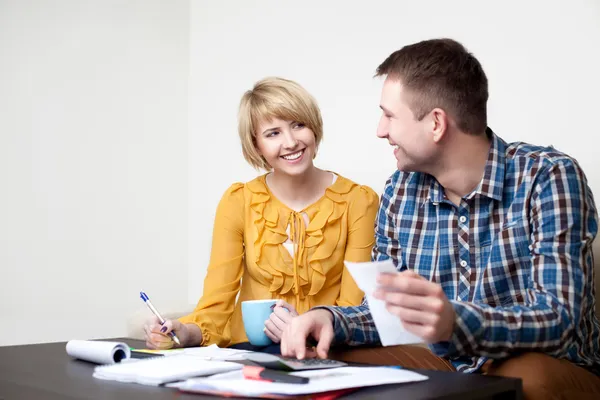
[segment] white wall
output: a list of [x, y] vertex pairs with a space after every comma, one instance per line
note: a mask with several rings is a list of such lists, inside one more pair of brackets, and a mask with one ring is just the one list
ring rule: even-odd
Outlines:
[[600, 200], [600, 171], [597, 153], [600, 148], [591, 144], [599, 133], [596, 119], [600, 86], [600, 4], [597, 0], [509, 1], [385, 1], [309, 0], [293, 1], [192, 1], [190, 45], [190, 195], [189, 300], [194, 303], [200, 295], [209, 256], [212, 224], [215, 208], [222, 193], [232, 182], [248, 180], [257, 174], [243, 160], [236, 132], [236, 112], [240, 96], [257, 80], [269, 75], [277, 75], [296, 80], [312, 92], [320, 104], [324, 116], [325, 138], [317, 162], [319, 166], [334, 170], [358, 182], [370, 185], [379, 193], [395, 165], [390, 146], [375, 137], [381, 81], [372, 78], [376, 67], [392, 52], [409, 43], [436, 37], [451, 37], [462, 42], [481, 60], [490, 82], [489, 124], [505, 141], [522, 140], [540, 144], [551, 144], [577, 158], [587, 173], [592, 188]]
[[126, 321], [134, 314], [147, 315], [136, 293], [146, 289], [159, 309], [169, 311], [188, 308], [200, 295], [209, 255], [214, 210], [222, 193], [232, 182], [249, 180], [257, 173], [244, 163], [235, 130], [238, 99], [258, 79], [272, 74], [297, 80], [317, 97], [325, 118], [325, 138], [317, 163], [380, 191], [395, 164], [388, 144], [375, 138], [381, 81], [371, 78], [377, 65], [391, 52], [410, 42], [445, 35], [462, 41], [482, 62], [490, 80], [490, 125], [506, 139], [554, 145], [578, 158], [599, 198], [600, 176], [595, 146], [589, 145], [597, 133], [595, 121], [600, 65], [596, 49], [600, 48], [600, 5], [596, 0], [507, 2], [453, 1], [321, 1], [285, 2], [270, 0], [239, 1], [81, 0], [0, 0], [0, 321], [0, 345], [126, 335]]
[[159, 309], [181, 308], [187, 301], [187, 104], [189, 53], [189, 1], [90, 1], [64, 0], [44, 1], [0, 0], [0, 321], [0, 345], [126, 335], [126, 320], [144, 305], [138, 297], [139, 290], [145, 289]]

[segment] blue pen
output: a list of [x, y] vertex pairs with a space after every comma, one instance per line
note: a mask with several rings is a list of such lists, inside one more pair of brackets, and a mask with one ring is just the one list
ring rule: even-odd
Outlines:
[[[140, 292], [140, 296], [142, 300], [143, 300], [153, 313], [159, 320], [159, 321], [162, 326], [165, 322], [165, 321], [157, 310], [152, 304], [149, 298], [144, 292]], [[181, 345], [181, 343], [179, 339], [176, 335], [174, 331], [169, 331], [169, 335], [177, 345]]]

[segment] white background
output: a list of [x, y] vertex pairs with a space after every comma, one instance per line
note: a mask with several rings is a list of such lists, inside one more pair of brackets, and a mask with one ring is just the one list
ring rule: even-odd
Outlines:
[[324, 116], [324, 139], [316, 164], [371, 187], [379, 193], [395, 165], [390, 146], [375, 137], [381, 81], [372, 77], [378, 64], [403, 45], [429, 38], [450, 37], [462, 42], [481, 61], [490, 81], [489, 124], [504, 140], [523, 140], [537, 144], [551, 144], [577, 158], [585, 170], [596, 196], [600, 196], [600, 164], [596, 152], [600, 57], [600, 2], [594, 0], [481, 2], [477, 1], [265, 1], [55, 0], [0, 0], [0, 321], [0, 345], [97, 337], [124, 336], [131, 318], [148, 315], [137, 295], [145, 289], [159, 310], [172, 311], [192, 307], [199, 298], [208, 260], [215, 207], [223, 192], [232, 182], [249, 180], [258, 174], [244, 162], [236, 130], [237, 105], [243, 92], [264, 76], [277, 75], [298, 81], [316, 97]]
[[0, 0], [0, 345], [6, 344], [126, 335], [127, 319], [144, 306], [137, 293], [145, 289], [159, 310], [184, 306], [187, 302], [187, 205], [188, 201], [187, 128], [187, 91], [189, 60], [189, 3], [185, 1], [61, 1]]
[[224, 190], [233, 182], [250, 180], [257, 173], [244, 162], [236, 131], [237, 106], [242, 95], [256, 81], [266, 76], [276, 75], [296, 80], [315, 96], [322, 110], [324, 121], [324, 140], [315, 164], [333, 170], [359, 183], [369, 185], [379, 194], [395, 167], [395, 159], [387, 142], [375, 137], [379, 114], [380, 79], [373, 79], [376, 67], [391, 53], [404, 45], [431, 38], [450, 37], [463, 43], [481, 62], [488, 77], [490, 96], [488, 107], [489, 125], [506, 141], [520, 140], [543, 145], [552, 145], [576, 158], [587, 173], [592, 189], [600, 197], [599, 147], [592, 145], [600, 134], [598, 121], [600, 84], [600, 2], [595, 0], [563, 1], [392, 1], [305, 0], [300, 2], [262, 1], [192, 2], [190, 29], [190, 97], [189, 120], [190, 267], [189, 300], [194, 303], [199, 298], [210, 252], [211, 228], [216, 206]]

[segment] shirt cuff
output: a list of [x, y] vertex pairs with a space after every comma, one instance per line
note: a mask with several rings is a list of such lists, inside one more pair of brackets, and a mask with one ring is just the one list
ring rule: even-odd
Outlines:
[[472, 353], [474, 349], [472, 345], [475, 341], [476, 337], [483, 328], [483, 322], [475, 307], [467, 303], [450, 300], [455, 312], [456, 317], [452, 336], [450, 340], [436, 343], [429, 345], [430, 350], [439, 357], [446, 357], [463, 356], [467, 354]]
[[331, 312], [333, 316], [333, 320], [334, 338], [332, 344], [333, 345], [347, 344], [349, 340], [348, 317], [341, 311], [339, 307], [329, 306], [318, 306], [311, 309], [311, 310], [323, 309], [327, 310]]

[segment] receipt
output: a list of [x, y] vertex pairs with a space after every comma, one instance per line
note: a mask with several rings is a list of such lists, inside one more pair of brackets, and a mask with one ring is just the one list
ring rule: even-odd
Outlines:
[[370, 311], [383, 346], [388, 346], [404, 344], [424, 343], [422, 339], [406, 330], [398, 317], [392, 314], [386, 309], [384, 301], [376, 299], [373, 294], [378, 287], [377, 280], [378, 273], [396, 273], [398, 272], [391, 259], [383, 261], [356, 263], [345, 261], [346, 267], [361, 290], [365, 292]]

